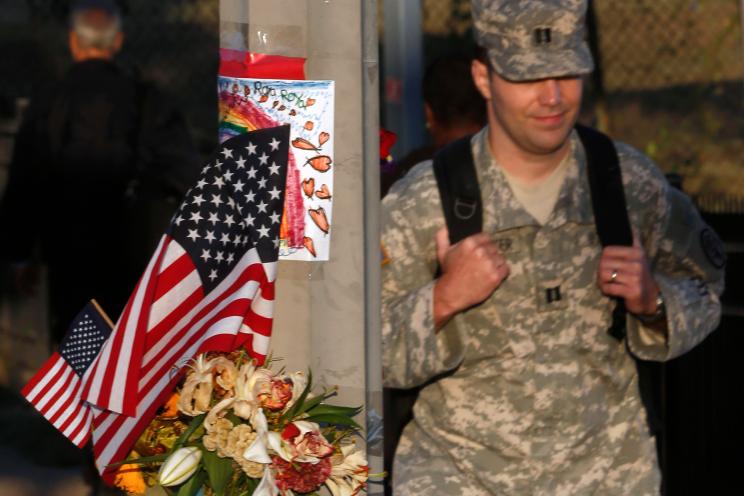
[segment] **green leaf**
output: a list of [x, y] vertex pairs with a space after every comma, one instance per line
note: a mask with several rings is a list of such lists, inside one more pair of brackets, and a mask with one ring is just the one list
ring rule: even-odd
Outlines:
[[353, 427], [361, 430], [361, 428], [354, 420], [349, 417], [341, 415], [324, 414], [320, 415], [313, 415], [302, 420], [319, 423], [326, 423], [336, 425], [352, 426]]
[[280, 425], [292, 420], [296, 416], [299, 409], [305, 401], [311, 389], [312, 385], [312, 372], [308, 369], [308, 381], [306, 386], [300, 396], [290, 409], [285, 412], [280, 418]]
[[203, 485], [207, 477], [207, 473], [202, 470], [198, 470], [192, 477], [181, 486], [176, 496], [195, 496]]
[[362, 407], [347, 407], [324, 404], [322, 404], [306, 411], [310, 415], [325, 415], [323, 414], [342, 415], [352, 417], [356, 415], [362, 411]]
[[179, 437], [175, 442], [171, 451], [172, 453], [181, 447], [187, 442], [190, 437], [198, 428], [203, 426], [203, 421], [206, 415], [207, 414], [202, 414], [193, 418], [188, 427]]
[[233, 411], [230, 411], [225, 414], [224, 418], [225, 418], [230, 421], [233, 425], [238, 425], [242, 423], [243, 423], [243, 419], [242, 419], [236, 415]]
[[233, 473], [232, 459], [219, 457], [216, 453], [203, 449], [203, 455], [202, 462], [205, 468], [209, 478], [209, 483], [216, 496], [223, 496], [225, 488], [230, 480]]
[[298, 416], [307, 411], [313, 408], [317, 407], [324, 398], [323, 396], [318, 396], [306, 401], [306, 402], [298, 408], [293, 418]]
[[142, 465], [150, 463], [162, 462], [166, 460], [171, 453], [166, 453], [164, 454], [156, 455], [148, 457], [142, 457], [134, 459], [129, 459], [107, 465], [107, 468], [117, 467], [123, 465], [127, 464]]

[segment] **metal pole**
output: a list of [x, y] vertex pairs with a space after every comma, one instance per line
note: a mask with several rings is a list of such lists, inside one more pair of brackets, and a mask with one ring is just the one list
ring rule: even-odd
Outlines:
[[[381, 473], [383, 469], [382, 387], [381, 358], [381, 307], [379, 205], [380, 190], [379, 123], [379, 71], [376, 0], [362, 1], [362, 70], [363, 118], [364, 223], [365, 269], [365, 370], [367, 425], [367, 455], [371, 473]], [[368, 494], [383, 494], [383, 485], [369, 484]]]
[[397, 134], [398, 139], [393, 149], [393, 157], [400, 157], [425, 143], [425, 135], [423, 101], [421, 86], [423, 71], [423, 53], [422, 17], [420, 0], [383, 0], [384, 24], [383, 55], [385, 86], [384, 116], [383, 126]]

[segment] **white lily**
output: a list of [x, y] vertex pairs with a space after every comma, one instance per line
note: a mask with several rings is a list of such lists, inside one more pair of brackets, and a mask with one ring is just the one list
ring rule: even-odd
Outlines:
[[253, 492], [253, 496], [279, 496], [279, 491], [274, 479], [271, 469], [267, 466], [264, 471], [263, 476], [259, 484]]
[[276, 432], [272, 431], [267, 433], [267, 441], [270, 448], [279, 456], [284, 460], [288, 462], [292, 462], [292, 454], [291, 449], [282, 439], [280, 434]]
[[[307, 376], [302, 372], [296, 372], [289, 375], [289, 377], [293, 384], [292, 389], [292, 397], [285, 407], [281, 412], [286, 412], [299, 398], [302, 393], [306, 387], [308, 382]], [[310, 399], [310, 395], [308, 395], [308, 399]]]
[[158, 476], [159, 483], [163, 486], [172, 486], [182, 484], [192, 476], [198, 468], [202, 457], [202, 451], [197, 447], [183, 447], [172, 453], [166, 460], [161, 467]]
[[256, 369], [252, 362], [246, 362], [239, 369], [235, 384], [235, 402], [233, 408], [234, 413], [238, 416], [245, 419], [250, 419], [255, 410], [257, 402], [253, 393], [254, 377]]
[[195, 416], [207, 412], [213, 388], [211, 370], [215, 360], [207, 360], [206, 354], [200, 354], [197, 358], [192, 360], [187, 366], [191, 371], [187, 375], [179, 400], [178, 406], [179, 410], [191, 416]]
[[212, 407], [205, 418], [203, 424], [207, 432], [211, 432], [217, 420], [223, 416], [222, 413], [234, 403], [235, 399], [234, 397], [224, 399]]
[[243, 457], [250, 461], [263, 464], [270, 464], [272, 461], [268, 453], [267, 439], [268, 429], [268, 424], [262, 409], [258, 407], [252, 417], [251, 423], [257, 435], [251, 445], [243, 452]]
[[341, 446], [341, 450], [343, 458], [341, 463], [332, 465], [331, 474], [325, 483], [333, 496], [353, 496], [359, 493], [365, 486], [368, 476], [368, 472], [367, 461], [362, 450], [355, 450], [355, 444], [350, 444]]

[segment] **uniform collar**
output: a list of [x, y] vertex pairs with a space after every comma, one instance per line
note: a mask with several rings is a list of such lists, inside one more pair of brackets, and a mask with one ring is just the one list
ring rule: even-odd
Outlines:
[[[493, 232], [530, 225], [540, 227], [537, 222], [522, 206], [514, 196], [501, 168], [491, 154], [488, 142], [488, 125], [472, 137], [471, 144], [484, 206], [484, 231]], [[593, 217], [586, 168], [586, 156], [578, 135], [575, 130], [570, 134], [571, 145], [570, 158], [573, 162], [567, 169], [565, 178], [552, 213], [544, 227], [553, 229], [568, 223], [588, 224], [593, 222]]]

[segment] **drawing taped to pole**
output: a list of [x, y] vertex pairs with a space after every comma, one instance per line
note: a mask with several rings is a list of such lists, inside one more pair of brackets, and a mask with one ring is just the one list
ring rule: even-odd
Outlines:
[[[219, 76], [218, 81], [219, 109], [219, 134], [221, 143], [233, 136], [256, 129], [286, 124], [291, 126], [291, 142], [284, 214], [281, 220], [280, 239], [280, 260], [328, 261], [332, 226], [333, 173], [336, 166], [333, 153], [334, 81], [320, 81], [243, 78]], [[260, 158], [249, 156], [251, 150], [246, 150], [246, 166], [250, 168], [251, 159], [257, 159], [256, 175], [270, 174], [270, 164], [262, 164]]]

